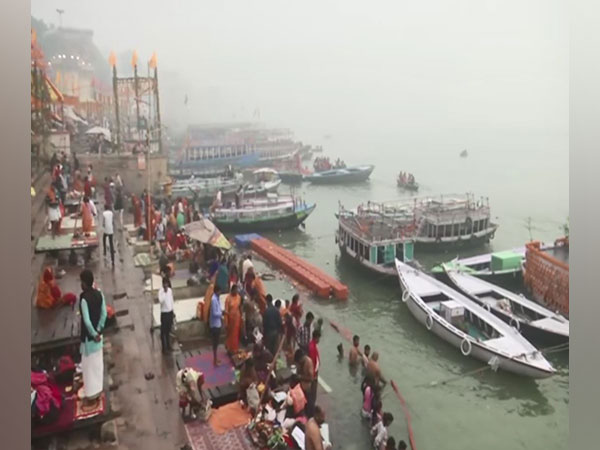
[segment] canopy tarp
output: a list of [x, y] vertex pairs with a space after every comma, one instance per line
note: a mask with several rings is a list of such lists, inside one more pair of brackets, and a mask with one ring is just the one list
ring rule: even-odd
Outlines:
[[72, 106], [65, 106], [63, 110], [64, 110], [64, 117], [75, 122], [79, 122], [87, 126], [87, 122], [80, 117], [74, 110]]
[[46, 76], [44, 74], [44, 78], [47, 85], [51, 100], [54, 102], [62, 102], [65, 100], [64, 99], [63, 95], [50, 79]]
[[105, 140], [109, 141], [110, 143], [111, 139], [111, 135], [110, 130], [107, 129], [102, 127], [96, 126], [88, 130], [87, 130], [85, 134], [92, 135], [103, 135]]
[[184, 226], [184, 231], [190, 238], [209, 245], [227, 250], [231, 249], [231, 244], [218, 228], [209, 220], [205, 218], [202, 218], [198, 221], [192, 222]]

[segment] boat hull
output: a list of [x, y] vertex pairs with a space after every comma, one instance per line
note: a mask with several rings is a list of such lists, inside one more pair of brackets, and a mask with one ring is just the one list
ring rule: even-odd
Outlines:
[[397, 183], [398, 187], [404, 190], [409, 191], [415, 192], [419, 190], [419, 185], [417, 184], [407, 184]]
[[[534, 378], [546, 378], [552, 375], [553, 373], [504, 356], [498, 353], [491, 351], [475, 342], [472, 342], [472, 350], [468, 357], [472, 357], [486, 363], [495, 356], [499, 358], [499, 368], [506, 371], [514, 373], [518, 375]], [[460, 350], [460, 348], [463, 338], [442, 325], [434, 313], [433, 316], [433, 324], [430, 331], [453, 346]], [[429, 312], [424, 309], [410, 296], [406, 303], [409, 310], [419, 323], [426, 327], [426, 322]]]
[[361, 171], [341, 173], [329, 175], [323, 175], [323, 172], [305, 177], [304, 179], [309, 182], [315, 184], [339, 184], [356, 183], [366, 181], [370, 176], [374, 169], [374, 166], [370, 166]]
[[397, 277], [397, 272], [394, 265], [387, 266], [374, 264], [367, 260], [359, 258], [356, 253], [349, 249], [345, 246], [338, 244], [339, 249], [342, 256], [349, 261], [353, 261], [363, 267], [369, 270], [382, 276], [386, 276], [392, 278]]
[[280, 171], [279, 176], [282, 182], [286, 184], [298, 184], [302, 183], [304, 177], [303, 175], [299, 173], [287, 172], [281, 172]]
[[255, 232], [274, 231], [295, 228], [302, 224], [315, 209], [316, 205], [313, 205], [303, 210], [297, 211], [288, 215], [279, 217], [260, 220], [255, 220], [241, 221], [237, 220], [233, 221], [226, 220], [212, 219], [215, 225], [224, 231], [228, 231], [248, 233]]
[[415, 250], [426, 251], [434, 251], [442, 249], [448, 249], [467, 248], [479, 246], [488, 243], [494, 236], [497, 227], [493, 227], [476, 233], [472, 235], [463, 237], [459, 239], [455, 237], [432, 238], [416, 237], [415, 242]]
[[[493, 272], [485, 271], [478, 271], [468, 272], [470, 275], [512, 291], [519, 292], [523, 290], [523, 279], [521, 270], [516, 270], [514, 271]], [[447, 275], [442, 271], [436, 271], [431, 273], [437, 279], [447, 284], [451, 282]]]

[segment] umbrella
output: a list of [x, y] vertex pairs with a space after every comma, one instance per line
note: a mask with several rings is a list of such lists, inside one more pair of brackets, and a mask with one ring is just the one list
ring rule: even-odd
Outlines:
[[101, 127], [96, 126], [86, 131], [85, 135], [86, 134], [95, 135], [103, 135], [105, 140], [109, 141], [110, 143], [111, 139], [111, 134], [109, 130]]
[[218, 228], [209, 220], [205, 218], [202, 218], [198, 221], [192, 222], [184, 226], [184, 232], [192, 239], [220, 248], [227, 250], [231, 249], [231, 244]]

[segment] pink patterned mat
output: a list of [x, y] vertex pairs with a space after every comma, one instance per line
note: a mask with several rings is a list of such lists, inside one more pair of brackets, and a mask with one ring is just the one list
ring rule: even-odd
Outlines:
[[255, 448], [252, 444], [248, 436], [247, 431], [245, 426], [238, 427], [223, 434], [216, 434], [208, 423], [197, 421], [184, 424], [188, 438], [193, 450], [254, 450]]

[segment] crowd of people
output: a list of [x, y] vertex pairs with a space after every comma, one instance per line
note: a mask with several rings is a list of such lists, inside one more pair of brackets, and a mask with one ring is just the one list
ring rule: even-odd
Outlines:
[[[238, 258], [206, 245], [204, 252], [208, 253], [204, 261], [204, 268], [209, 284], [204, 300], [199, 304], [198, 317], [207, 324], [212, 344], [214, 367], [222, 364], [217, 355], [223, 328], [226, 336], [225, 345], [227, 353], [233, 357], [244, 354], [239, 377], [239, 399], [257, 420], [262, 410], [259, 406], [269, 403], [271, 397], [264, 395], [277, 387], [277, 380], [272, 376], [280, 356], [294, 373], [289, 384], [287, 421], [285, 425], [289, 429], [300, 423], [305, 429], [308, 449], [323, 449], [318, 429], [325, 419], [324, 412], [317, 404], [317, 387], [320, 364], [319, 345], [323, 320], [316, 320], [312, 312], [304, 312], [300, 297], [297, 293], [289, 300], [273, 299], [272, 295], [267, 293], [261, 277], [255, 271], [251, 254]], [[181, 396], [180, 403], [182, 410], [195, 415], [206, 411], [207, 397], [202, 392], [203, 376], [189, 368], [178, 374], [177, 384]], [[168, 336], [172, 322], [172, 295], [167, 268], [163, 272], [163, 287], [159, 296], [161, 304], [161, 339], [164, 351], [168, 353], [170, 345]], [[220, 295], [226, 295], [223, 309], [221, 306]], [[242, 348], [251, 349], [246, 352]]]
[[[299, 423], [303, 424], [306, 436], [312, 443], [306, 447], [314, 450], [324, 448], [318, 431], [325, 418], [323, 410], [317, 405], [317, 389], [321, 362], [319, 347], [322, 332], [323, 320], [309, 311], [305, 312], [299, 294], [294, 294], [290, 300], [275, 299], [267, 293], [261, 278], [255, 271], [251, 254], [244, 255], [239, 259], [234, 255], [228, 256], [219, 251], [205, 264], [209, 285], [205, 296], [199, 307], [198, 315], [207, 325], [212, 344], [214, 366], [220, 366], [218, 351], [221, 333], [225, 331], [225, 348], [232, 357], [245, 352], [240, 348], [248, 348], [239, 376], [239, 400], [257, 419], [266, 392], [278, 388], [272, 374], [280, 357], [293, 372], [287, 395], [287, 413], [283, 428], [291, 429]], [[393, 437], [388, 436], [388, 429], [394, 419], [392, 414], [383, 411], [381, 391], [387, 382], [379, 368], [379, 355], [367, 345], [361, 350], [359, 337], [355, 335], [348, 356], [350, 366], [357, 370], [361, 366], [365, 375], [360, 389], [363, 397], [361, 416], [369, 423], [374, 449], [406, 449], [406, 443], [402, 440], [397, 447]], [[186, 369], [178, 374], [178, 384], [185, 395], [180, 404], [183, 412], [188, 407], [192, 412], [207, 411], [207, 397], [202, 392], [203, 375]], [[165, 326], [160, 328], [165, 349], [169, 346], [168, 337], [172, 321], [172, 298], [167, 275], [163, 282], [164, 293], [159, 294], [161, 305], [165, 305], [163, 312]], [[226, 296], [223, 309], [220, 298]], [[337, 348], [343, 357], [342, 344]]]
[[313, 166], [316, 172], [320, 172], [335, 169], [341, 169], [346, 168], [345, 162], [338, 157], [334, 163], [331, 162], [329, 157], [317, 157], [314, 161]]
[[397, 181], [399, 185], [414, 185], [415, 183], [415, 179], [413, 174], [408, 173], [401, 171], [398, 176]]

